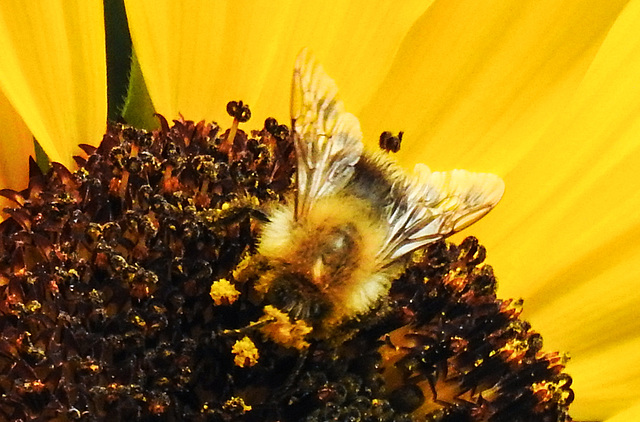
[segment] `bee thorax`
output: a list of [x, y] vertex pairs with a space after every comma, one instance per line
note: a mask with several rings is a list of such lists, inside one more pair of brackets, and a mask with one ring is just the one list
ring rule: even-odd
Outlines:
[[[278, 274], [267, 290], [294, 290], [299, 293], [280, 294], [280, 307], [306, 308], [306, 305], [292, 305], [293, 302], [315, 301], [330, 304], [319, 308], [330, 309], [323, 314], [323, 320], [331, 319], [336, 321], [350, 318], [368, 311], [387, 290], [390, 281], [386, 275], [381, 273], [376, 261], [376, 253], [380, 250], [384, 237], [385, 229], [367, 201], [354, 197], [333, 196], [318, 201], [303, 221], [295, 221], [293, 208], [283, 206], [272, 212], [270, 221], [264, 227], [258, 251], [269, 260]], [[277, 279], [287, 279], [285, 288], [283, 282]], [[269, 294], [270, 299], [275, 299], [274, 294]]]
[[298, 264], [316, 286], [322, 291], [329, 289], [335, 284], [340, 284], [341, 279], [348, 278], [350, 273], [356, 268], [359, 262], [361, 251], [359, 246], [362, 242], [361, 235], [351, 223], [343, 226], [327, 227], [316, 227], [311, 231], [309, 241], [303, 243], [300, 252]]

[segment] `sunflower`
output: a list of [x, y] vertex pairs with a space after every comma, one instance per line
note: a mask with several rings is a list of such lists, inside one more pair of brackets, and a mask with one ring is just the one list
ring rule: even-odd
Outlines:
[[[404, 131], [404, 142], [397, 158], [406, 167], [422, 161], [441, 171], [456, 167], [502, 175], [508, 190], [499, 207], [471, 230], [488, 249], [488, 258], [500, 280], [499, 296], [525, 298], [525, 317], [545, 338], [545, 348], [571, 353], [570, 371], [576, 396], [571, 413], [576, 420], [631, 420], [640, 414], [640, 366], [636, 364], [640, 342], [635, 304], [640, 290], [632, 288], [638, 277], [639, 177], [640, 153], [640, 1], [584, 1], [580, 0], [429, 2], [330, 2], [303, 4], [295, 2], [125, 1], [128, 24], [139, 67], [155, 111], [171, 120], [183, 115], [191, 120], [226, 121], [225, 104], [232, 98], [249, 103], [256, 122], [271, 116], [286, 122], [290, 70], [297, 51], [307, 45], [336, 80], [348, 109], [360, 118], [366, 139], [374, 143], [382, 131]], [[0, 81], [3, 130], [0, 144], [1, 186], [21, 190], [28, 182], [28, 155], [34, 155], [32, 136], [51, 159], [73, 169], [78, 144], [98, 144], [104, 133], [108, 107], [104, 17], [102, 1], [55, 1], [26, 5], [14, 0], [0, 4]]]

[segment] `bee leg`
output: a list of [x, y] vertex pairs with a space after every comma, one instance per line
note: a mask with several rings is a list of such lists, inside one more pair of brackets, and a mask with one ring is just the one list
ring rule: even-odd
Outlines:
[[427, 379], [432, 395], [432, 401], [437, 402], [438, 402], [438, 396], [435, 384], [435, 377], [433, 376], [428, 376]]
[[299, 376], [310, 353], [310, 348], [301, 351], [291, 372], [285, 381], [282, 385], [279, 392], [281, 397], [285, 397], [288, 395], [288, 391], [293, 387], [296, 380]]
[[227, 329], [220, 332], [221, 335], [239, 335], [254, 331], [269, 323], [269, 320], [262, 321], [255, 321], [250, 323], [244, 327], [236, 329]]

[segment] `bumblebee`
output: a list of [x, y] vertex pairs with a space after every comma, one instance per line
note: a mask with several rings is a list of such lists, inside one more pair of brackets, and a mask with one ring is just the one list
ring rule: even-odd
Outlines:
[[498, 203], [504, 192], [504, 182], [496, 175], [456, 170], [449, 172], [431, 172], [426, 165], [418, 164], [412, 174], [408, 174], [382, 152], [371, 153], [364, 150], [358, 118], [346, 111], [333, 81], [306, 49], [297, 58], [293, 78], [291, 101], [292, 134], [297, 160], [296, 189], [287, 204], [277, 204], [268, 213], [269, 221], [263, 225], [257, 252], [269, 263], [272, 270], [258, 282], [258, 289], [267, 301], [294, 318], [310, 322], [316, 331], [326, 330], [367, 314], [379, 304], [389, 291], [392, 281], [403, 272], [409, 254], [433, 242], [460, 231], [484, 216]]

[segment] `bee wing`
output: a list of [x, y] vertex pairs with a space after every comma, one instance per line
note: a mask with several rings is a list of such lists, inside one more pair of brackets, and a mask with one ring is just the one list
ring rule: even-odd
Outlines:
[[295, 205], [295, 213], [296, 219], [304, 218], [316, 199], [342, 189], [353, 175], [355, 165], [361, 157], [363, 148], [361, 131], [359, 122], [355, 116], [345, 111], [343, 103], [338, 97], [338, 90], [336, 84], [325, 72], [305, 48], [297, 57], [293, 78], [291, 105], [291, 115], [295, 148], [297, 157], [297, 193]]
[[[431, 172], [426, 165], [417, 164], [413, 177], [394, 187], [400, 200], [395, 201], [388, 214], [390, 230], [384, 245], [378, 256], [381, 266], [385, 266], [401, 256], [437, 240], [451, 235], [469, 226], [487, 214], [500, 200], [504, 192], [504, 182], [496, 175], [485, 173], [474, 173], [464, 170], [455, 170], [448, 172]], [[399, 189], [403, 189], [405, 193], [400, 192]]]

